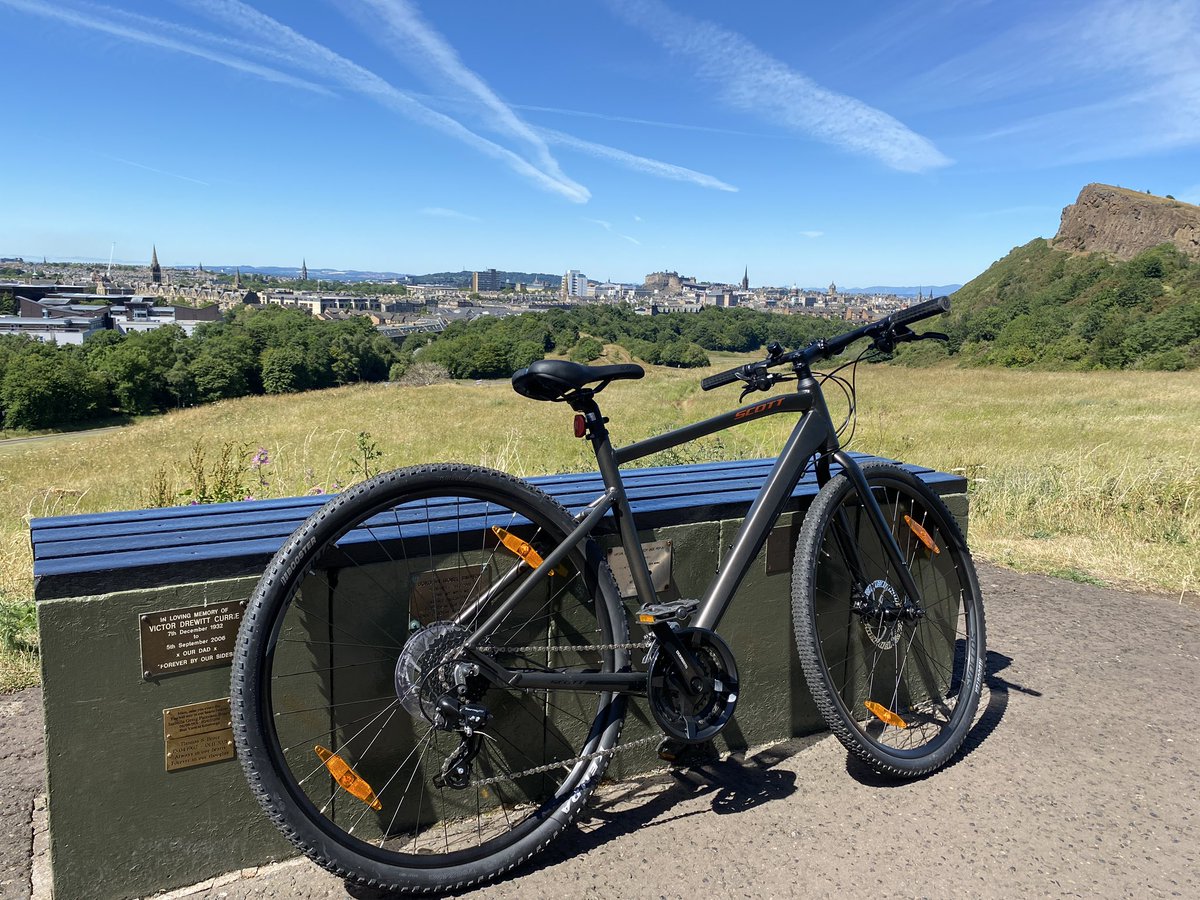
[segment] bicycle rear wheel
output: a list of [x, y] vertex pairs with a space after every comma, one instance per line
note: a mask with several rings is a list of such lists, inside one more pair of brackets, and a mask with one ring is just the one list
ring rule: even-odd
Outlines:
[[982, 601], [971, 557], [956, 522], [939, 498], [919, 479], [894, 465], [866, 464], [862, 468], [921, 596], [921, 614], [916, 614], [855, 489], [845, 474], [834, 477], [818, 494], [805, 518], [796, 552], [792, 601], [797, 644], [804, 674], [817, 705], [831, 730], [849, 750], [881, 773], [913, 778], [942, 766], [960, 748], [977, 710], [984, 676], [985, 642]]
[[[510, 868], [541, 848], [573, 819], [603, 774], [624, 720], [624, 698], [617, 695], [509, 689], [490, 682], [462, 645], [529, 574], [544, 555], [561, 542], [574, 524], [568, 513], [538, 489], [500, 473], [469, 466], [439, 464], [385, 473], [344, 492], [311, 516], [274, 557], [249, 603], [235, 653], [231, 692], [238, 753], [255, 796], [285, 836], [320, 865], [343, 877], [392, 891], [441, 891], [472, 884]], [[482, 640], [480, 650], [505, 667], [554, 671], [616, 671], [625, 665], [625, 623], [607, 565], [593, 543], [584, 542]]]

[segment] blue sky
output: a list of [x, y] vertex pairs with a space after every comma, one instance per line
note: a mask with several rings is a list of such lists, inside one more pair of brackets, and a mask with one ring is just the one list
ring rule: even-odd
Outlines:
[[1200, 203], [1200, 0], [842, 2], [834, 4], [632, 0], [419, 3], [391, 0], [308, 3], [223, 0], [93, 3], [0, 0], [0, 35], [4, 36], [7, 135], [0, 148], [0, 255], [94, 258], [145, 262], [154, 243], [164, 264], [300, 265], [421, 272], [493, 267], [635, 281], [664, 267], [704, 279], [736, 281], [748, 265], [752, 283], [857, 286], [965, 282], [1017, 244], [1056, 232], [1060, 211], [1088, 181], [1108, 182]]

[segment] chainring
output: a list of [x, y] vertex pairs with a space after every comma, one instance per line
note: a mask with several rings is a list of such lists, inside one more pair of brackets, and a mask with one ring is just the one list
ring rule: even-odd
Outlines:
[[684, 687], [683, 676], [671, 656], [655, 643], [648, 664], [647, 698], [655, 720], [667, 735], [687, 744], [703, 743], [716, 736], [732, 718], [739, 694], [736, 662], [728, 645], [712, 630], [699, 628], [686, 628], [676, 631], [677, 636], [691, 652], [703, 674], [705, 684], [694, 697]]

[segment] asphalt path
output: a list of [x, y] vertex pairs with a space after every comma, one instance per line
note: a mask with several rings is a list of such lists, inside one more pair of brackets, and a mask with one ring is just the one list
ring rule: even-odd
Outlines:
[[[731, 897], [1200, 897], [1200, 749], [1191, 733], [1200, 674], [1200, 610], [1163, 596], [1123, 592], [980, 565], [989, 639], [987, 687], [982, 712], [958, 758], [947, 768], [922, 780], [898, 783], [879, 779], [854, 762], [836, 740], [825, 734], [680, 771], [658, 773], [610, 787], [594, 800], [586, 818], [520, 871], [465, 896], [494, 898]], [[28, 895], [29, 809], [41, 783], [39, 693], [32, 691], [0, 699], [0, 830], [0, 872], [0, 896]], [[348, 886], [302, 859], [193, 887], [185, 895], [200, 898], [380, 898], [380, 893]]]

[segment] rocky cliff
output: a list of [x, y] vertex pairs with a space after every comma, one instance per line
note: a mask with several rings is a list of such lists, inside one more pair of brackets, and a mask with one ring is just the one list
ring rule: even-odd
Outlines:
[[1191, 257], [1200, 259], [1200, 206], [1108, 185], [1093, 183], [1084, 187], [1075, 203], [1064, 208], [1059, 230], [1052, 243], [1055, 248], [1076, 252], [1103, 252], [1121, 260], [1128, 260], [1150, 247], [1169, 242]]

